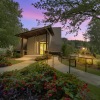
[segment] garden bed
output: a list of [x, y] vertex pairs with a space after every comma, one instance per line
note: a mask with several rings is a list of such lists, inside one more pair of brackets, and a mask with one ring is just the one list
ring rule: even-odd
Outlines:
[[7, 64], [2, 64], [4, 63], [0, 64], [0, 68], [3, 67], [11, 66], [12, 64], [11, 63]]
[[0, 56], [0, 68], [3, 67], [12, 66], [10, 65], [16, 64], [22, 62], [22, 60], [16, 60], [13, 58], [9, 58], [4, 56]]
[[8, 58], [4, 56], [0, 56], [0, 67], [12, 66], [10, 65], [12, 65], [11, 62], [9, 62]]
[[51, 59], [52, 55], [50, 54], [44, 54], [46, 55], [36, 57], [35, 60], [36, 61], [40, 61], [44, 60]]
[[82, 82], [74, 76], [70, 74], [64, 74], [58, 71], [44, 63], [37, 63], [37, 62], [31, 65], [30, 66], [18, 71], [17, 70], [8, 72], [4, 72], [3, 74], [0, 74], [0, 99], [5, 100], [11, 99], [12, 100], [17, 99], [17, 100], [21, 99], [25, 100], [25, 99], [29, 100], [29, 99], [33, 100], [37, 99], [38, 100], [75, 100], [88, 100], [88, 97], [91, 98], [87, 95], [89, 90], [88, 89], [87, 84], [86, 84]]

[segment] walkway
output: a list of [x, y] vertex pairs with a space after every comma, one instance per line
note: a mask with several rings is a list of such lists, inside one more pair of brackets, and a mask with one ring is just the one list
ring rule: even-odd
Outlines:
[[39, 55], [24, 55], [23, 57], [15, 59], [18, 60], [24, 60], [24, 62], [18, 63], [11, 66], [0, 68], [0, 73], [2, 73], [6, 71], [8, 71], [17, 70], [15, 69], [19, 70], [30, 65], [31, 64], [35, 62], [34, 60], [37, 56], [41, 56]]
[[[71, 68], [71, 73], [77, 76], [79, 79], [91, 84], [96, 85], [94, 86], [99, 86], [100, 88], [100, 76], [95, 75], [88, 73], [82, 71], [77, 69]], [[36, 61], [30, 60], [29, 60], [16, 64], [13, 65], [8, 67], [0, 68], [0, 73], [2, 73], [6, 71], [8, 71], [17, 70], [15, 69], [19, 70], [30, 65], [31, 64], [35, 62]], [[59, 63], [58, 57], [54, 57], [54, 68], [62, 72], [67, 73], [69, 69], [69, 67], [65, 65], [60, 62]], [[48, 59], [48, 63], [51, 67], [52, 66], [52, 62], [53, 62], [51, 58], [49, 61]]]
[[31, 64], [35, 62], [36, 61], [30, 60], [28, 60], [17, 64], [15, 64], [11, 66], [0, 68], [0, 73], [2, 73], [6, 71], [8, 71], [17, 70], [15, 69], [19, 70], [30, 65]]
[[15, 59], [18, 60], [26, 60], [24, 61], [29, 60], [33, 60], [37, 57], [42, 55], [24, 55], [23, 57]]
[[24, 56], [20, 58], [16, 58], [16, 60], [23, 60], [23, 62], [15, 64], [11, 66], [0, 68], [0, 73], [2, 73], [6, 71], [8, 71], [17, 70], [15, 69], [19, 70], [30, 65], [31, 64], [35, 62], [34, 60], [37, 56], [41, 56], [39, 55], [24, 55]]
[[[71, 73], [77, 76], [79, 79], [91, 84], [96, 85], [94, 86], [99, 86], [100, 88], [100, 76], [99, 76], [85, 72], [82, 71], [77, 69], [71, 68]], [[59, 61], [57, 57], [54, 57], [54, 68], [62, 72], [67, 73], [69, 71], [69, 67], [65, 65], [60, 62]], [[51, 67], [53, 63], [52, 59], [50, 60], [48, 60], [48, 63]]]

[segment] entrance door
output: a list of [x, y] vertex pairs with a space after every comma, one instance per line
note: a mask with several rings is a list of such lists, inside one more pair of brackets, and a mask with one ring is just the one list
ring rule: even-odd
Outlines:
[[45, 53], [46, 49], [46, 42], [40, 42], [40, 54], [43, 55]]

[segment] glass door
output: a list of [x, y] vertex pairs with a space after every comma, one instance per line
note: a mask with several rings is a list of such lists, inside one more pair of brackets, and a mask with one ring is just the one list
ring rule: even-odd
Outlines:
[[45, 54], [46, 48], [46, 42], [40, 42], [40, 55], [41, 55]]

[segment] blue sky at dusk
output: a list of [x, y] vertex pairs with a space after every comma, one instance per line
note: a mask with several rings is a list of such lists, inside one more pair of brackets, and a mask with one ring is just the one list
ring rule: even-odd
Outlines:
[[[36, 0], [13, 0], [19, 3], [21, 9], [23, 10], [22, 14], [23, 18], [22, 16], [21, 21], [22, 23], [24, 28], [28, 28], [29, 30], [33, 27], [42, 27], [42, 25], [37, 26], [39, 25], [37, 25], [38, 21], [37, 23], [36, 19], [42, 20], [44, 18], [42, 12], [44, 11], [34, 8], [32, 5], [32, 3], [38, 1]], [[70, 40], [84, 40], [82, 34], [83, 33], [85, 32], [87, 23], [89, 22], [88, 21], [84, 22], [81, 26], [82, 30], [80, 32], [79, 30], [78, 36], [74, 37], [75, 34], [71, 34], [65, 35], [66, 34], [66, 30], [62, 31], [62, 37], [68, 38]], [[54, 27], [59, 27], [63, 26], [59, 23], [58, 23], [53, 26]]]

